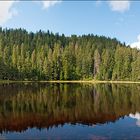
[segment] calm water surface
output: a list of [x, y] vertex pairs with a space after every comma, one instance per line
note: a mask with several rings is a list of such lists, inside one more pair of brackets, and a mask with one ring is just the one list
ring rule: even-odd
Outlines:
[[0, 84], [0, 139], [35, 139], [42, 140], [40, 139], [57, 140], [67, 140], [71, 139], [78, 140], [82, 139], [85, 140], [87, 139], [92, 140], [121, 139], [140, 139], [140, 85], [136, 84], [94, 84], [96, 85], [88, 84], [61, 84], [33, 83], [25, 84], [21, 83], [17, 84], [11, 83], [13, 84]]

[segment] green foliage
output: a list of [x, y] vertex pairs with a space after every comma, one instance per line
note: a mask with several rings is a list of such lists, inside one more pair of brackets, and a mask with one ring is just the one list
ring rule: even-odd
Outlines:
[[66, 37], [63, 35], [55, 34], [48, 32], [44, 32], [40, 31], [35, 33], [29, 33], [25, 30], [21, 29], [12, 30], [14, 29], [4, 29], [0, 31], [0, 79], [2, 80], [6, 79], [13, 80], [77, 80], [88, 79], [111, 80], [140, 80], [140, 51], [136, 49], [132, 49], [128, 46], [126, 46], [115, 39], [107, 38], [103, 36], [86, 35], [80, 36], [73, 35], [70, 37]]

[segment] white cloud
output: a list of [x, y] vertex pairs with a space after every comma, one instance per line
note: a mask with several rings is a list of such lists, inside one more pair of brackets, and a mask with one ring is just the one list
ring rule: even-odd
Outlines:
[[[0, 1], [0, 25], [2, 25], [8, 21], [10, 19], [18, 14], [17, 10], [15, 9], [13, 9], [13, 4], [14, 6], [15, 2], [19, 1], [17, 0], [6, 1], [2, 0], [4, 1]], [[61, 2], [61, 0], [50, 0], [46, 1], [41, 1], [42, 5], [43, 3], [43, 8], [46, 9], [50, 8], [49, 7]]]
[[55, 6], [53, 5], [60, 3], [62, 1], [58, 0], [51, 0], [47, 1], [42, 1], [43, 5], [44, 10], [45, 9], [47, 9], [51, 6]]
[[130, 44], [131, 47], [134, 48], [140, 49], [140, 33], [137, 38], [138, 41]]
[[17, 14], [17, 11], [15, 9], [11, 9], [13, 5], [15, 2], [16, 1], [0, 1], [0, 25], [4, 24], [6, 21], [10, 19]]
[[102, 3], [102, 1], [100, 0], [96, 0], [96, 4], [95, 2], [96, 6], [100, 6]]
[[123, 1], [119, 0], [115, 1], [109, 1], [109, 5], [112, 11], [123, 12], [127, 11], [128, 9], [129, 11], [130, 5], [130, 1], [128, 0]]

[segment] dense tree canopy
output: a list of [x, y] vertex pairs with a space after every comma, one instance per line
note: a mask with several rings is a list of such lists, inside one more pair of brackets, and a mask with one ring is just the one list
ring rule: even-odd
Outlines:
[[94, 35], [92, 34], [80, 36], [72, 35], [70, 37], [66, 37], [64, 34], [60, 35], [47, 31], [48, 32], [39, 31], [35, 33], [31, 32], [30, 33], [23, 29], [4, 29], [0, 28], [0, 79], [3, 80], [78, 80], [87, 79], [110, 80], [140, 80], [140, 51], [136, 49], [133, 49], [120, 42], [116, 39], [106, 38], [108, 37]]

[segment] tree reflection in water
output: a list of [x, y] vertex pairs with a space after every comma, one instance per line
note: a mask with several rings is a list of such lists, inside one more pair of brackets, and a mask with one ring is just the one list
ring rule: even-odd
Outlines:
[[109, 122], [114, 122], [120, 118], [131, 113], [130, 117], [136, 117], [131, 114], [135, 114], [136, 112], [140, 112], [140, 86], [135, 84], [94, 84], [96, 85], [88, 84], [48, 84], [31, 83], [27, 84], [1, 84], [0, 87], [0, 132], [14, 131], [18, 131], [20, 132], [26, 130], [29, 126], [30, 128], [37, 127], [38, 129], [45, 128], [50, 128], [54, 126], [62, 125], [66, 123], [70, 123], [75, 124], [77, 123], [90, 125], [101, 124]]

